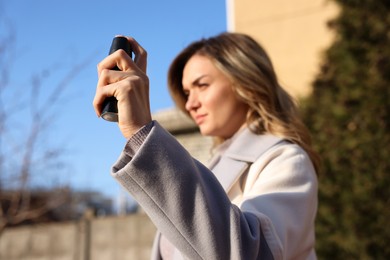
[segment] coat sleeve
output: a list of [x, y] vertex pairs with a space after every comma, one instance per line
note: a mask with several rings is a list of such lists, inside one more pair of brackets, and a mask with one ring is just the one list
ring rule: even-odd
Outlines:
[[132, 194], [162, 234], [168, 238], [174, 246], [190, 259], [267, 259], [282, 258], [282, 248], [270, 248], [265, 238], [265, 232], [272, 232], [272, 222], [268, 219], [256, 214], [255, 205], [250, 205], [248, 211], [243, 211], [231, 203], [224, 190], [216, 178], [207, 168], [197, 161], [167, 132], [156, 122], [137, 152], [133, 155], [126, 154], [126, 148], [113, 168], [112, 174], [120, 184]]

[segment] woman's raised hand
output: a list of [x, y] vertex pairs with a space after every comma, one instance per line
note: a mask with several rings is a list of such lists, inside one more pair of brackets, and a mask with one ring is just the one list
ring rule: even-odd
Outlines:
[[[99, 63], [97, 67], [99, 77], [95, 97], [93, 103], [94, 108], [98, 116], [101, 116], [103, 102], [108, 97], [114, 96], [118, 101], [118, 124], [121, 131], [125, 138], [128, 138], [135, 134], [139, 129], [152, 121], [151, 117], [149, 95], [149, 79], [146, 74], [147, 62], [147, 52], [139, 45], [137, 41], [130, 37], [126, 37], [130, 43], [135, 56], [134, 61], [130, 58], [124, 50], [118, 50], [108, 56]], [[121, 71], [112, 70], [116, 65]]]

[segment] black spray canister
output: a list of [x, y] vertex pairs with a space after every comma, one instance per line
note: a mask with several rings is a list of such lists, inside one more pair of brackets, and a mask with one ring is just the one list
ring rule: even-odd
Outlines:
[[[118, 122], [118, 115], [117, 100], [116, 98], [112, 96], [113, 97], [106, 98], [103, 104], [102, 117], [104, 119], [108, 121], [114, 122]], [[119, 49], [123, 49], [132, 59], [132, 49], [130, 44], [126, 38], [121, 36], [118, 36], [113, 39], [109, 53], [110, 54], [111, 54]], [[111, 70], [118, 70], [120, 69], [116, 66]]]

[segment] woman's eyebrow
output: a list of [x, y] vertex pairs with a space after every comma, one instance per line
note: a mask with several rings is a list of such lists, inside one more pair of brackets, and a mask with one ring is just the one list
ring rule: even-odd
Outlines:
[[195, 79], [192, 83], [192, 85], [199, 85], [199, 81], [204, 78], [207, 77], [207, 74], [204, 74]]
[[189, 89], [185, 86], [188, 86], [190, 88], [191, 86], [195, 86], [200, 84], [199, 81], [204, 78], [207, 77], [207, 74], [202, 74], [204, 75], [201, 75], [194, 79], [189, 85], [185, 84], [182, 84], [183, 89]]

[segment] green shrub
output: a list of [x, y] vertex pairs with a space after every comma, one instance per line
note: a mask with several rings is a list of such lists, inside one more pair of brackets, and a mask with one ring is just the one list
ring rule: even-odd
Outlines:
[[390, 0], [334, 0], [342, 7], [338, 18], [329, 23], [337, 35], [336, 42], [326, 51], [321, 71], [313, 85], [313, 94], [303, 102], [304, 119], [312, 132], [314, 145], [322, 157], [322, 166], [319, 175], [320, 186], [319, 193], [319, 207], [317, 221], [317, 254], [320, 259], [390, 259], [390, 96]]

